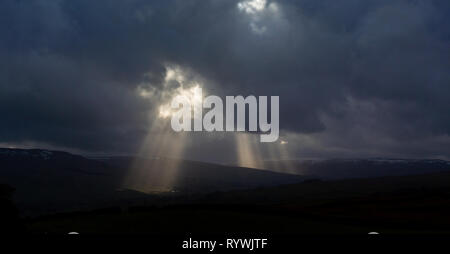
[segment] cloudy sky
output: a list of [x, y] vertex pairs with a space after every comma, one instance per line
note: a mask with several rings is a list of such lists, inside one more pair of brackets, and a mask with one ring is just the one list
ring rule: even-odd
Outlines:
[[[155, 146], [169, 157], [173, 147], [182, 144], [184, 152], [176, 154], [183, 158], [226, 162], [235, 161], [243, 152], [270, 159], [289, 158], [369, 157], [450, 158], [450, 2], [443, 0], [365, 0], [297, 0], [163, 0], [145, 0], [106, 1], [76, 0], [34, 1], [4, 0], [0, 2], [0, 145], [10, 147], [34, 147], [60, 149], [90, 154], [130, 154], [154, 151], [144, 147]], [[160, 117], [160, 109], [176, 92], [199, 84], [205, 95], [280, 95], [280, 142], [273, 144], [259, 144], [252, 134], [240, 139], [224, 133], [199, 133], [181, 137], [163, 130], [165, 119]]]

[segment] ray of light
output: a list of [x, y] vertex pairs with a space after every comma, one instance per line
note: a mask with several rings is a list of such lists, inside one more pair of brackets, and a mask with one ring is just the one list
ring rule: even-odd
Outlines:
[[280, 140], [279, 142], [271, 143], [265, 143], [263, 144], [259, 142], [259, 136], [246, 133], [235, 133], [236, 153], [238, 161], [238, 166], [260, 169], [274, 170], [280, 172], [291, 174], [299, 174], [299, 173], [291, 158], [288, 148], [288, 141], [284, 140]]
[[174, 134], [169, 132], [165, 133], [155, 133], [155, 129], [160, 132], [160, 128], [152, 127], [145, 139], [137, 157], [130, 166], [128, 175], [125, 179], [124, 184], [124, 188], [126, 188], [148, 193], [170, 192], [174, 191], [173, 187], [178, 174], [180, 159], [183, 154], [186, 135], [183, 133]]
[[269, 152], [268, 160], [270, 160], [272, 165], [280, 171], [284, 173], [294, 174], [298, 173], [295, 168], [295, 167], [290, 159], [291, 157], [288, 150], [288, 145], [287, 147], [288, 142], [284, 140], [281, 140], [280, 142], [272, 144], [268, 146], [268, 154]]
[[[180, 168], [180, 160], [183, 156], [188, 134], [184, 132], [178, 133], [174, 132], [170, 125], [170, 118], [175, 112], [171, 107], [171, 102], [174, 97], [181, 95], [187, 97], [193, 107], [201, 107], [202, 99], [203, 95], [201, 85], [195, 80], [190, 80], [187, 78], [188, 74], [182, 69], [176, 66], [166, 66], [166, 74], [163, 85], [164, 89], [161, 93], [163, 99], [156, 112], [157, 118], [153, 119], [147, 135], [143, 141], [136, 158], [131, 164], [128, 174], [123, 183], [124, 188], [132, 189], [144, 192], [165, 192], [174, 191], [174, 186], [177, 180]], [[140, 87], [137, 93], [144, 98], [159, 100], [155, 96], [154, 90], [149, 90], [144, 87]], [[173, 81], [180, 85], [175, 88], [171, 88]]]
[[263, 168], [263, 165], [260, 150], [260, 144], [256, 143], [259, 142], [255, 137], [255, 135], [244, 133], [236, 133], [235, 136], [236, 148], [238, 161], [238, 165], [244, 167], [255, 168], [259, 168], [259, 169]]

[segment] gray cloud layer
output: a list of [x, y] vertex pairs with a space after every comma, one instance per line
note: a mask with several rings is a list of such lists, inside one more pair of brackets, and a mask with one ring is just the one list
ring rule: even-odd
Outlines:
[[[249, 2], [225, 0], [111, 1], [18, 1], [6, 0], [0, 2], [0, 65], [0, 113], [2, 117], [0, 128], [0, 143], [20, 144], [28, 142], [91, 152], [134, 152], [154, 119], [153, 115], [161, 97], [156, 96], [150, 101], [138, 96], [136, 89], [143, 84], [161, 95], [167, 64], [176, 64], [207, 80], [204, 86], [208, 92], [221, 95], [279, 95], [281, 104], [281, 127], [286, 135], [299, 143], [288, 142], [294, 156], [341, 156], [386, 155], [427, 157], [431, 156], [450, 157], [450, 109], [450, 4], [446, 1], [330, 0], [268, 1], [259, 9], [243, 5]], [[210, 143], [205, 141], [204, 146], [195, 145], [195, 156], [209, 150]], [[315, 142], [305, 142], [304, 135], [309, 135]]]

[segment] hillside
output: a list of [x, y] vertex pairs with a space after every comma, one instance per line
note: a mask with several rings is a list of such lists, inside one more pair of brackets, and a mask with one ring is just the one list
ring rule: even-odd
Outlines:
[[324, 179], [337, 179], [360, 178], [366, 178], [386, 176], [424, 174], [450, 171], [450, 161], [435, 159], [404, 159], [382, 158], [367, 159], [336, 159], [314, 160], [293, 160], [271, 161], [265, 161], [263, 167], [266, 169], [280, 172], [303, 175], [314, 175], [319, 178]]
[[448, 214], [450, 210], [450, 172], [423, 175], [407, 176], [395, 176], [367, 179], [357, 179], [321, 182], [315, 181], [281, 186], [224, 192], [219, 192], [191, 197], [181, 197], [162, 207], [150, 206], [130, 207], [126, 211], [116, 208], [100, 211], [66, 214], [51, 217], [39, 218], [29, 222], [29, 231], [36, 233], [48, 232], [63, 233], [74, 230], [83, 234], [96, 233], [105, 234], [177, 234], [182, 235], [187, 232], [196, 233], [221, 233], [232, 232], [246, 235], [261, 234], [265, 236], [324, 235], [365, 235], [369, 232], [375, 231], [385, 235], [412, 234], [450, 234], [450, 220]]
[[[163, 196], [249, 188], [299, 182], [303, 181], [303, 177], [258, 170], [171, 159], [147, 159], [127, 157], [114, 157], [101, 160], [88, 158], [64, 152], [35, 149], [30, 150], [20, 149], [0, 149], [0, 183], [8, 184], [16, 189], [14, 199], [22, 214], [41, 214], [76, 210], [91, 209], [114, 205], [127, 205], [151, 202]], [[171, 179], [166, 179], [168, 174]]]

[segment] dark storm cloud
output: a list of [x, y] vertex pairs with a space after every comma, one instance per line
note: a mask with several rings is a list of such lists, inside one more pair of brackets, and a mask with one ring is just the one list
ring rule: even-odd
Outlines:
[[[1, 1], [0, 6], [0, 75], [0, 112], [2, 119], [0, 130], [0, 142], [17, 143], [29, 141], [90, 151], [128, 152], [136, 148], [152, 121], [152, 113], [158, 103], [158, 96], [149, 101], [137, 96], [136, 89], [141, 84], [161, 92], [166, 64], [175, 64], [186, 68], [208, 80], [204, 90], [217, 95], [281, 95], [281, 128], [293, 134], [322, 135], [320, 144], [351, 150], [400, 150], [404, 147], [408, 154], [414, 154], [405, 141], [415, 138], [432, 147], [424, 155], [449, 156], [448, 144], [437, 137], [447, 137], [450, 132], [450, 71], [450, 5], [445, 1], [330, 1], [267, 1], [262, 9], [237, 8], [240, 1], [219, 0], [163, 1], [62, 1]], [[389, 139], [389, 145], [383, 146], [374, 142], [384, 138]]]

